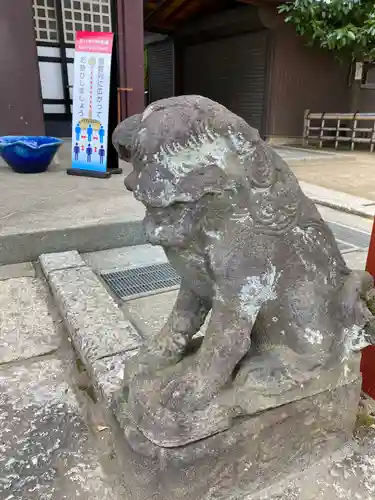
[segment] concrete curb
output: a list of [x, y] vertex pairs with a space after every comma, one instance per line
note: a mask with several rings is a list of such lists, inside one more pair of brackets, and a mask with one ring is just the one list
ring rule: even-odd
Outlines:
[[113, 394], [117, 391], [122, 389], [123, 367], [127, 360], [135, 354], [142, 343], [142, 338], [125, 316], [94, 272], [89, 268], [80, 256], [77, 251], [65, 252], [40, 256], [40, 263], [49, 285], [72, 342], [77, 352], [93, 382], [96, 389], [108, 404], [112, 404]]
[[373, 219], [375, 215], [375, 202], [364, 198], [358, 197], [342, 192], [329, 189], [302, 181], [298, 181], [303, 191], [314, 203], [347, 213], [366, 218]]
[[365, 211], [357, 210], [357, 209], [342, 205], [325, 200], [315, 199], [316, 198], [310, 196], [311, 200], [318, 205], [319, 205], [346, 213], [365, 218], [372, 219], [374, 218], [374, 215], [370, 214]]
[[[345, 158], [347, 159], [347, 155], [343, 154], [326, 151], [310, 149], [307, 148], [283, 145], [277, 145], [277, 146], [270, 144], [270, 145], [287, 163], [292, 162], [309, 162], [314, 161], [341, 160]], [[301, 156], [297, 154], [296, 156], [291, 156], [293, 151], [301, 153], [305, 153], [305, 156]], [[288, 156], [283, 156], [282, 151], [284, 150], [288, 152]]]
[[0, 235], [0, 261], [1, 265], [32, 261], [37, 261], [41, 254], [52, 253], [74, 250], [81, 252], [91, 252], [125, 246], [139, 245], [146, 243], [146, 241], [141, 220], [118, 222], [107, 224], [102, 224], [35, 232], [7, 234]]

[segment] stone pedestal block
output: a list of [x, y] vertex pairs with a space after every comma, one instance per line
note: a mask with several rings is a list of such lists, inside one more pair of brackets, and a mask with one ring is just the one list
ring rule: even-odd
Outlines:
[[361, 381], [360, 377], [348, 384], [272, 409], [235, 421], [230, 429], [186, 446], [174, 448], [165, 448], [154, 446], [143, 437], [127, 417], [124, 402], [114, 410], [125, 432], [128, 448], [127, 461], [124, 465], [124, 476], [135, 500], [217, 500], [226, 499], [235, 500], [244, 498], [270, 486], [290, 474], [299, 472], [338, 449], [351, 439], [360, 393]]

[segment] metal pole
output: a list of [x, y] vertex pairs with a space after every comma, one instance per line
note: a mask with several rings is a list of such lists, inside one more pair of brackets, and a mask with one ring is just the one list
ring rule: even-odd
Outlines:
[[[375, 400], [375, 346], [369, 346], [362, 351], [361, 369], [362, 375], [362, 386], [363, 390]], [[366, 269], [375, 279], [375, 220], [374, 220], [370, 242], [366, 265]]]

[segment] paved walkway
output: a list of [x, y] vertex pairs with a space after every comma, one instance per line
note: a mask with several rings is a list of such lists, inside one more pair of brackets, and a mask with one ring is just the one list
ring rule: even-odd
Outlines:
[[[59, 300], [54, 303], [38, 266], [30, 263], [0, 268], [0, 498], [6, 500], [116, 500], [133, 498], [135, 493], [129, 490], [129, 454], [123, 435], [110, 412], [105, 410], [97, 391], [97, 403], [93, 389], [94, 381], [103, 394], [111, 396], [121, 385], [123, 366], [132, 350], [108, 356], [109, 343], [110, 333], [123, 332], [120, 322], [127, 322], [130, 313], [137, 329], [137, 314], [145, 324], [144, 336], [153, 334], [173, 302], [173, 292], [159, 294], [159, 302], [149, 303], [156, 295], [126, 304], [130, 307], [118, 309], [102, 285], [90, 278], [91, 269], [79, 261], [79, 256], [72, 252], [69, 258], [66, 254], [45, 257], [43, 270], [59, 292]], [[347, 452], [326, 460], [296, 477], [288, 478], [272, 490], [248, 498], [254, 500], [336, 500], [343, 499], [372, 500], [375, 489], [374, 462], [375, 439], [373, 430], [369, 429], [364, 438], [352, 443]], [[113, 251], [85, 257], [87, 264], [96, 268], [134, 264], [136, 260], [142, 263], [150, 257], [155, 258], [154, 249], [144, 250], [127, 248], [117, 253]], [[67, 330], [89, 341], [81, 343], [84, 348], [94, 341], [98, 343], [98, 351], [90, 350], [92, 356], [100, 356], [92, 365], [92, 380], [82, 368], [68, 340]], [[64, 309], [64, 325], [57, 310], [58, 305]], [[131, 329], [128, 323], [125, 330], [130, 335]], [[360, 227], [368, 221], [361, 218]], [[98, 336], [98, 329], [107, 333]], [[341, 214], [344, 219], [352, 216]], [[110, 307], [118, 312], [114, 315]]]
[[35, 175], [16, 174], [8, 167], [0, 163], [0, 234], [60, 229], [71, 227], [81, 227], [94, 224], [110, 223], [143, 218], [142, 206], [136, 202], [131, 194], [125, 190], [123, 182], [124, 175], [115, 175], [108, 179], [100, 179], [84, 177], [68, 176], [66, 172], [68, 165], [68, 161], [63, 161], [58, 165], [54, 164], [47, 172]]
[[[130, 166], [122, 161], [124, 174], [112, 176], [109, 180], [69, 176], [65, 172], [69, 165], [70, 151], [67, 143], [58, 156], [57, 161], [48, 172], [37, 175], [24, 175], [16, 174], [0, 160], [0, 235], [60, 230], [76, 228], [80, 229], [88, 226], [118, 223], [142, 219], [144, 211], [142, 205], [134, 200], [133, 196], [124, 189], [123, 179]], [[305, 152], [298, 149], [286, 148], [277, 148], [278, 153], [288, 161], [300, 180], [375, 200], [375, 156], [359, 154], [360, 161], [350, 154], [338, 161], [334, 155], [324, 152]]]
[[375, 201], [375, 154], [359, 152], [347, 153], [340, 152], [335, 156], [328, 156], [325, 158], [320, 157], [316, 159], [303, 160], [295, 159], [288, 160], [289, 164], [299, 180], [333, 190], [343, 192], [353, 196]]
[[[124, 178], [131, 168], [129, 164], [122, 162], [123, 174], [113, 176], [109, 179], [99, 179], [84, 177], [67, 176], [66, 171], [70, 163], [70, 151], [68, 141], [59, 152], [56, 161], [47, 172], [37, 175], [24, 175], [15, 173], [0, 159], [0, 236], [70, 230], [76, 229], [80, 230], [92, 226], [101, 226], [125, 223], [143, 218], [144, 210], [142, 205], [134, 199], [133, 195], [124, 188]], [[289, 150], [280, 150], [282, 154], [290, 156]], [[90, 251], [89, 247], [81, 250]], [[122, 245], [120, 240], [118, 246]]]
[[37, 259], [41, 253], [78, 249], [82, 251], [92, 251], [130, 244], [138, 243], [139, 238], [143, 238], [141, 223], [144, 212], [143, 206], [133, 198], [132, 194], [126, 191], [123, 182], [130, 165], [123, 163], [124, 173], [107, 179], [67, 176], [66, 171], [69, 166], [69, 152], [66, 147], [47, 172], [36, 175], [26, 175], [14, 173], [0, 158], [0, 263], [9, 264]]
[[85, 392], [78, 389], [75, 379], [78, 375], [76, 359], [59, 316], [49, 294], [45, 281], [36, 274], [34, 267], [30, 262], [22, 265], [0, 268], [0, 499], [5, 500], [119, 500], [126, 497], [123, 489], [119, 484], [119, 475], [114, 461], [110, 459], [111, 448], [108, 444], [109, 430], [98, 410], [95, 416], [92, 410], [94, 405]]
[[[66, 171], [70, 163], [70, 148], [67, 142], [57, 156], [57, 160], [46, 173], [35, 175], [16, 174], [4, 164], [0, 162], [0, 262], [4, 264], [36, 260], [40, 254], [76, 249], [87, 252], [143, 243], [144, 236], [141, 225], [145, 208], [124, 189], [123, 180], [131, 165], [122, 162], [124, 173], [108, 179], [101, 179], [67, 176]], [[375, 168], [375, 155], [360, 153], [346, 154], [286, 147], [277, 147], [277, 152], [286, 159], [300, 180], [305, 183], [304, 189], [315, 201], [335, 208], [342, 206], [352, 212], [370, 217], [375, 213]]]
[[[132, 194], [126, 191], [123, 184], [124, 177], [131, 165], [121, 162], [125, 174], [113, 176], [109, 179], [102, 179], [68, 176], [65, 171], [69, 167], [70, 155], [69, 144], [66, 144], [57, 158], [57, 162], [45, 173], [37, 175], [26, 175], [16, 174], [0, 160], [0, 235], [25, 233], [87, 227], [91, 225], [109, 224], [142, 219], [144, 211], [142, 205], [134, 200]], [[331, 154], [316, 152], [307, 153], [297, 149], [285, 148], [277, 148], [278, 153], [291, 163], [299, 178], [311, 183], [314, 178], [317, 184], [321, 175], [315, 174], [323, 169], [327, 171], [326, 178], [331, 176], [327, 173], [342, 168], [342, 162], [337, 166]], [[348, 163], [347, 170], [353, 167], [353, 163], [350, 159]], [[373, 195], [375, 200], [375, 167], [374, 170], [374, 186]], [[342, 187], [336, 184], [336, 189]]]

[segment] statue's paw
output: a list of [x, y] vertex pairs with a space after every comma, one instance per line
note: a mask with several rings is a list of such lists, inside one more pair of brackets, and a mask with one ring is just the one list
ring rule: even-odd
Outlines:
[[[222, 429], [222, 421], [225, 419], [227, 429], [227, 415], [223, 416], [216, 408], [212, 408], [209, 401], [203, 404], [203, 393], [198, 397], [196, 382], [181, 380], [171, 380], [160, 388], [160, 379], [153, 381], [142, 379], [137, 376], [130, 388], [128, 403], [133, 422], [145, 437], [153, 443], [159, 446], [180, 446], [207, 436]], [[204, 411], [196, 407], [199, 400]], [[224, 413], [228, 413], [226, 407]]]
[[130, 384], [136, 375], [140, 372], [144, 371], [145, 367], [145, 357], [142, 353], [138, 353], [127, 361], [124, 367], [123, 384], [125, 387], [129, 387]]
[[186, 371], [173, 378], [165, 384], [161, 390], [160, 397], [160, 401], [163, 407], [167, 408], [172, 411], [180, 411], [196, 409], [199, 406], [209, 401], [212, 397], [213, 388], [207, 381], [203, 379], [199, 372], [190, 371], [186, 370]]
[[219, 387], [214, 381], [202, 377], [199, 371], [188, 368], [175, 367], [177, 368], [164, 373], [160, 372], [156, 377], [149, 374], [138, 374], [133, 380], [130, 386], [133, 400], [137, 400], [147, 407], [150, 407], [168, 410], [173, 413], [177, 413], [183, 411], [190, 411], [200, 409], [210, 401]]
[[124, 372], [123, 385], [128, 388], [129, 386], [137, 375], [148, 374], [153, 374], [160, 370], [165, 368], [170, 365], [170, 360], [161, 356], [158, 356], [146, 350], [142, 351], [142, 349], [139, 353], [128, 360], [124, 368]]
[[123, 383], [125, 387], [129, 387], [129, 386], [137, 375], [152, 375], [157, 376], [156, 374], [169, 367], [174, 365], [179, 361], [180, 357], [178, 356], [173, 357], [162, 352], [155, 353], [152, 349], [149, 348], [142, 350], [136, 355], [131, 358], [126, 364], [124, 370], [124, 378]]
[[132, 357], [127, 363], [124, 370], [124, 386], [128, 387], [136, 375], [141, 374], [152, 374], [156, 377], [156, 373], [175, 365], [183, 358], [184, 350], [178, 342], [176, 342], [174, 336], [163, 335], [163, 331], [162, 333], [156, 336], [148, 343], [141, 348], [138, 354]]
[[257, 356], [250, 357], [242, 364], [234, 382], [236, 386], [245, 386], [259, 392], [265, 392], [269, 394], [278, 394], [292, 389], [298, 385], [304, 384], [311, 376], [310, 370], [312, 363], [288, 349], [283, 348], [277, 349], [276, 348], [272, 351], [267, 351]]

